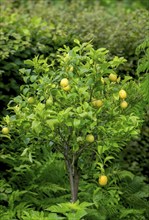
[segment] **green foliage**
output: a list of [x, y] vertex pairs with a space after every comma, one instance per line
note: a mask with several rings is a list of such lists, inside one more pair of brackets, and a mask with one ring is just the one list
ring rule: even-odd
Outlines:
[[[108, 168], [109, 174], [109, 184], [105, 187], [100, 187], [94, 184], [93, 179], [87, 179], [89, 180], [84, 179], [84, 182], [81, 182], [80, 198], [89, 202], [93, 202], [93, 206], [88, 208], [88, 214], [86, 217], [87, 220], [98, 219], [102, 220], [109, 219], [113, 219], [117, 220], [122, 219], [126, 220], [133, 219], [140, 219], [144, 220], [148, 218], [148, 194], [149, 190], [148, 186], [144, 183], [142, 178], [134, 176], [133, 174], [127, 171], [123, 171], [118, 169], [118, 164], [114, 164], [116, 165]], [[86, 180], [87, 182], [89, 184], [86, 184]]]
[[[77, 155], [82, 150], [81, 145], [89, 149], [87, 145], [84, 145], [86, 141], [85, 138], [88, 133], [93, 133], [96, 139], [96, 144], [100, 150], [101, 145], [106, 148], [103, 152], [98, 151], [100, 155], [111, 148], [113, 152], [119, 150], [119, 147], [124, 145], [125, 141], [129, 140], [131, 136], [134, 136], [138, 134], [137, 126], [140, 124], [139, 118], [132, 113], [130, 113], [141, 99], [141, 92], [139, 95], [139, 87], [127, 77], [119, 83], [111, 83], [107, 76], [112, 72], [114, 72], [119, 65], [125, 62], [124, 58], [113, 57], [113, 60], [107, 61], [107, 50], [103, 48], [96, 50], [92, 49], [92, 45], [85, 43], [81, 45], [77, 40], [76, 42], [78, 45], [71, 50], [67, 46], [65, 49], [61, 49], [62, 54], [58, 56], [61, 67], [56, 70], [51, 66], [47, 64], [47, 60], [42, 57], [35, 57], [32, 61], [28, 59], [25, 63], [32, 67], [29, 69], [21, 69], [21, 73], [25, 82], [27, 84], [21, 87], [22, 94], [10, 102], [8, 109], [13, 110], [16, 114], [16, 116], [6, 117], [5, 122], [10, 128], [12, 133], [15, 132], [19, 134], [20, 130], [25, 130], [23, 136], [19, 135], [22, 142], [24, 142], [24, 137], [28, 140], [27, 143], [33, 145], [35, 137], [40, 141], [40, 136], [38, 139], [36, 136], [43, 135], [45, 141], [50, 140], [52, 145], [56, 145], [58, 150], [62, 153], [65, 153], [64, 146], [69, 143], [70, 153], [75, 152]], [[123, 111], [120, 107], [120, 101], [118, 95], [118, 93], [121, 88], [125, 88], [128, 93], [128, 99], [129, 105], [128, 110]], [[59, 86], [60, 80], [65, 77], [69, 78], [72, 89], [68, 93]], [[103, 107], [98, 109], [94, 107], [92, 103], [93, 99], [101, 99], [103, 103]], [[35, 149], [30, 147], [30, 149], [26, 148], [25, 153], [31, 162], [34, 160], [31, 149]], [[50, 96], [53, 96], [53, 103], [49, 109], [46, 105], [46, 101]], [[30, 96], [34, 97], [35, 103], [31, 104], [27, 103]], [[70, 71], [71, 65], [74, 70]], [[101, 79], [105, 81], [103, 85]], [[99, 118], [103, 118], [101, 123]], [[108, 159], [104, 159], [106, 164]], [[138, 92], [138, 98], [135, 97]], [[57, 136], [53, 135], [57, 132]], [[127, 134], [129, 131], [129, 137]], [[111, 134], [111, 129], [113, 130]]]
[[72, 220], [72, 219], [76, 220], [79, 219], [81, 220], [83, 216], [87, 215], [86, 209], [88, 209], [86, 208], [92, 205], [91, 203], [83, 202], [84, 203], [79, 203], [79, 201], [75, 202], [77, 203], [61, 203], [50, 207], [45, 210], [48, 210], [54, 213], [62, 213], [65, 217], [66, 219], [66, 216], [68, 220]]
[[19, 87], [23, 82], [18, 73], [19, 68], [24, 67], [24, 60], [28, 58], [34, 57], [34, 55], [42, 53], [46, 55], [54, 51], [53, 46], [53, 35], [52, 33], [54, 29], [53, 23], [49, 22], [49, 24], [44, 20], [38, 16], [38, 13], [34, 16], [20, 8], [15, 11], [11, 8], [12, 5], [8, 6], [8, 8], [2, 4], [1, 9], [2, 14], [1, 17], [2, 26], [1, 33], [1, 48], [0, 52], [1, 66], [1, 71], [0, 75], [2, 80], [0, 85], [3, 92], [1, 98], [1, 106], [2, 106], [9, 101], [10, 97], [14, 96], [19, 93]]
[[36, 219], [45, 220], [60, 220], [64, 219], [63, 217], [59, 217], [58, 215], [54, 213], [46, 214], [42, 211], [41, 212], [37, 211], [30, 210], [28, 211], [24, 211], [22, 217], [21, 215], [21, 220], [29, 220], [27, 219], [34, 220], [38, 220]]
[[[63, 219], [59, 217], [56, 218], [56, 214], [46, 214], [41, 212], [33, 211], [34, 209], [39, 210], [43, 210], [50, 205], [54, 204], [57, 202], [61, 202], [67, 199], [68, 185], [65, 177], [65, 173], [63, 161], [56, 160], [53, 153], [52, 157], [46, 158], [46, 155], [42, 155], [40, 152], [41, 159], [40, 162], [37, 161], [33, 164], [25, 162], [23, 156], [18, 155], [16, 160], [14, 157], [15, 162], [18, 162], [18, 167], [16, 164], [12, 169], [8, 169], [7, 172], [11, 174], [7, 178], [7, 183], [5, 177], [1, 177], [2, 179], [0, 182], [0, 190], [1, 215], [2, 219], [10, 219], [16, 216], [20, 219], [27, 219], [30, 215], [30, 219], [35, 219], [39, 216], [47, 219], [46, 216], [52, 220], [52, 218], [59, 219]], [[8, 155], [6, 160], [2, 159], [2, 154], [1, 156], [1, 165], [3, 160], [3, 165], [7, 166]], [[54, 175], [52, 174], [54, 169]]]
[[[141, 176], [142, 175], [146, 177], [146, 182], [149, 183], [149, 171], [148, 173], [149, 160], [148, 153], [149, 147], [148, 142], [149, 144], [149, 129], [148, 125], [149, 121], [149, 111], [147, 107], [147, 109], [145, 119], [145, 121], [141, 129], [141, 132], [138, 138], [137, 139], [133, 139], [130, 143], [128, 143], [122, 152], [121, 156], [122, 158], [121, 163], [124, 168], [125, 169], [129, 170], [137, 175]], [[127, 160], [127, 164], [126, 162]]]
[[144, 95], [144, 98], [147, 104], [149, 104], [149, 72], [147, 72], [144, 77], [144, 78], [142, 82], [142, 91]]
[[[125, 148], [125, 149], [122, 153], [122, 159], [123, 157], [122, 163], [123, 167], [132, 171], [138, 175], [142, 175], [142, 174], [146, 177], [146, 181], [149, 182], [149, 177], [148, 179], [149, 173], [148, 174], [149, 159], [148, 155], [149, 145], [149, 125], [148, 127], [149, 121], [149, 61], [148, 63], [149, 57], [149, 42], [147, 38], [141, 45], [137, 48], [136, 53], [139, 58], [138, 63], [137, 73], [139, 77], [139, 79], [141, 83], [141, 89], [144, 99], [144, 108], [146, 112], [145, 118], [145, 122], [143, 123], [143, 127], [142, 127], [140, 136], [136, 139], [132, 140]], [[138, 111], [140, 108], [140, 103], [138, 103]]]
[[136, 1], [128, 0], [120, 0], [122, 1], [116, 0], [101, 0], [100, 3], [105, 6], [112, 7], [114, 7], [118, 4], [123, 5], [127, 8], [129, 9], [127, 10], [131, 10], [135, 8], [139, 8], [146, 7], [144, 8], [149, 9], [149, 6], [147, 1], [145, 0], [134, 0]]
[[134, 176], [133, 174], [127, 171], [123, 171], [118, 169], [118, 164], [115, 164], [115, 166], [109, 168], [109, 185], [105, 188], [96, 186], [89, 181], [88, 184], [82, 184], [82, 192], [84, 193], [80, 194], [85, 196], [86, 201], [93, 202], [94, 205], [90, 208], [88, 210], [87, 220], [98, 219], [104, 220], [107, 219], [113, 219], [117, 220], [122, 219], [126, 220], [133, 219], [147, 219], [149, 214], [148, 211], [148, 199], [149, 193], [148, 195], [149, 190], [148, 186], [144, 183], [142, 178]]
[[[7, 126], [11, 132], [7, 135], [1, 133], [1, 140], [3, 140], [1, 147], [0, 162], [4, 168], [1, 174], [1, 215], [3, 219], [19, 218], [20, 220], [27, 219], [73, 219], [79, 220], [98, 219], [104, 220], [109, 219], [135, 219], [139, 218], [143, 220], [148, 216], [147, 196], [147, 187], [141, 180], [134, 177], [132, 173], [118, 169], [118, 165], [114, 166], [114, 161], [119, 155], [120, 150], [132, 137], [136, 137], [139, 133], [139, 129], [142, 124], [144, 102], [140, 84], [133, 81], [131, 77], [126, 76], [121, 79], [120, 76], [119, 66], [124, 64], [127, 61], [122, 57], [115, 56], [110, 59], [108, 50], [104, 48], [94, 49], [90, 43], [81, 43], [75, 38], [75, 45], [72, 49], [67, 46], [60, 48], [57, 54], [57, 59], [50, 62], [42, 56], [37, 56], [30, 60], [25, 60], [25, 68], [20, 68], [20, 73], [25, 83], [20, 87], [21, 94], [10, 101], [8, 105], [9, 114], [4, 118], [0, 127]], [[125, 110], [120, 107], [121, 99], [118, 92], [123, 88], [127, 93], [126, 99], [129, 104]], [[99, 186], [98, 179], [100, 174], [105, 174], [108, 178], [108, 184], [104, 186]], [[77, 199], [77, 195], [74, 199], [73, 191], [76, 179], [74, 177], [80, 178], [78, 195], [79, 201]], [[61, 85], [61, 79], [68, 78], [69, 89], [65, 90], [65, 86]], [[117, 74], [117, 80], [113, 83], [109, 78], [110, 73]], [[93, 142], [88, 142], [86, 138], [87, 134], [91, 134], [95, 137]], [[103, 104], [99, 106], [95, 105], [95, 101], [100, 100]], [[138, 102], [141, 107], [137, 111]], [[68, 182], [70, 177], [71, 190]], [[9, 175], [6, 176], [6, 170]], [[50, 103], [46, 101], [50, 99]]]
[[148, 72], [149, 74], [149, 65], [148, 61], [149, 55], [149, 38], [146, 38], [146, 39], [142, 44], [137, 47], [136, 52], [137, 56], [140, 56], [140, 58], [138, 62], [137, 74], [143, 73], [142, 72], [147, 74]]
[[145, 101], [146, 101], [148, 105], [149, 103], [149, 61], [148, 63], [149, 57], [149, 38], [145, 38], [147, 39], [138, 47], [137, 46], [136, 53], [139, 57], [140, 58], [138, 62], [137, 73], [139, 75], [143, 73], [144, 75], [142, 82], [142, 92], [143, 92], [145, 97]]
[[[1, 134], [0, 159], [0, 218], [9, 220], [14, 219], [51, 220], [63, 219], [108, 220], [106, 219], [144, 220], [149, 218], [147, 201], [148, 197], [148, 189], [141, 178], [135, 177], [131, 172], [118, 170], [118, 163], [114, 168], [113, 163], [116, 158], [119, 164], [119, 153], [123, 146], [133, 137], [139, 134], [139, 130], [144, 114], [143, 109], [148, 101], [148, 87], [149, 82], [148, 73], [148, 40], [144, 40], [149, 33], [148, 29], [149, 23], [147, 10], [141, 9], [142, 5], [147, 6], [145, 1], [99, 1], [83, 1], [32, 1], [1, 1], [1, 50], [0, 54], [1, 62], [1, 107], [7, 103], [9, 99], [21, 91], [20, 95], [11, 100], [8, 107], [8, 114], [4, 119], [1, 126], [9, 126], [10, 135]], [[148, 166], [147, 149], [148, 137], [148, 126], [142, 128], [143, 133], [141, 142], [141, 137], [130, 146], [129, 144], [123, 153], [124, 159], [122, 163], [124, 168], [140, 175]], [[75, 204], [70, 203], [70, 192], [66, 167], [72, 168], [72, 175], [77, 165], [80, 178], [79, 193], [79, 200]], [[127, 91], [128, 108], [120, 109], [120, 101], [118, 97], [118, 91], [122, 88]], [[63, 77], [69, 77], [70, 91], [65, 91], [58, 85]], [[97, 180], [101, 172], [108, 176], [108, 184], [104, 187], [100, 187]], [[92, 99], [102, 99], [103, 105], [99, 109], [92, 105]], [[86, 144], [86, 137], [87, 133], [93, 133], [95, 139], [94, 143]], [[121, 77], [114, 83], [110, 81], [108, 77], [111, 72]], [[141, 75], [139, 85], [126, 75], [136, 76]], [[80, 44], [76, 37], [82, 42], [91, 41], [95, 49], [89, 44]], [[68, 45], [64, 49], [56, 50], [64, 44]], [[69, 167], [64, 163], [69, 161]], [[136, 72], [136, 63], [139, 64]], [[108, 6], [104, 9], [101, 5]], [[18, 73], [20, 68], [21, 78]], [[116, 56], [123, 56], [123, 59]], [[57, 210], [61, 208], [61, 213]], [[142, 43], [137, 49], [135, 48]], [[110, 52], [104, 48], [108, 48]]]
[[1, 107], [5, 106], [9, 99], [19, 93], [19, 85], [23, 83], [21, 78], [19, 78], [18, 72], [19, 68], [24, 68], [24, 59], [29, 59], [34, 57], [34, 55], [43, 54], [51, 60], [53, 59], [58, 48], [65, 44], [70, 45], [68, 46], [74, 45], [73, 41], [76, 37], [80, 39], [81, 42], [92, 41], [95, 48], [104, 47], [108, 48], [111, 54], [125, 57], [128, 61], [126, 65], [121, 68], [121, 75], [128, 74], [134, 75], [137, 59], [135, 52], [136, 47], [140, 44], [149, 33], [147, 27], [149, 26], [148, 19], [148, 12], [145, 10], [135, 10], [130, 13], [121, 5], [114, 8], [116, 12], [109, 12], [109, 10], [101, 7], [96, 0], [92, 5], [86, 1], [76, 2], [72, 1], [70, 4], [66, 4], [67, 2], [63, 1], [63, 4], [51, 4], [47, 1], [35, 1], [37, 2], [29, 1], [27, 5], [26, 1], [13, 1], [8, 3], [5, 0], [1, 5], [1, 21], [2, 25], [1, 32], [1, 46], [0, 50], [1, 66], [1, 83], [0, 85], [2, 90], [1, 97]]

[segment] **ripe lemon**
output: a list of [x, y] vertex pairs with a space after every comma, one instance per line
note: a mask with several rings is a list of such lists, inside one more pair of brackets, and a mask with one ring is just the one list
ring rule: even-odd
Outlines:
[[109, 75], [109, 77], [110, 81], [115, 82], [117, 81], [117, 75], [112, 73]]
[[121, 89], [119, 92], [119, 96], [121, 99], [125, 99], [127, 96], [127, 94], [125, 90]]
[[123, 109], [127, 108], [128, 104], [126, 101], [122, 101], [120, 105], [122, 109]]
[[101, 175], [99, 178], [98, 183], [99, 181], [99, 185], [103, 186], [107, 185], [108, 179], [106, 175]]
[[96, 107], [101, 107], [103, 104], [104, 103], [100, 100], [96, 100]]
[[102, 106], [103, 104], [102, 100], [93, 100], [92, 103], [94, 107], [98, 107], [98, 108]]
[[63, 87], [64, 92], [65, 91], [69, 91], [71, 89], [70, 85], [65, 86], [67, 87]]
[[8, 127], [4, 127], [3, 129], [2, 127], [2, 134], [7, 135], [9, 134], [9, 128]]
[[63, 78], [60, 82], [60, 86], [63, 87], [67, 87], [69, 83], [68, 79], [67, 78]]
[[29, 97], [28, 99], [28, 103], [31, 104], [33, 104], [35, 100], [34, 99], [33, 97]]
[[92, 134], [88, 134], [86, 137], [86, 141], [90, 143], [94, 142], [94, 136]]

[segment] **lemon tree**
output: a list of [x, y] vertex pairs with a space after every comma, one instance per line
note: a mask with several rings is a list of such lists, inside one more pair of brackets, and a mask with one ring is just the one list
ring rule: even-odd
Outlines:
[[19, 141], [24, 144], [24, 149], [22, 155], [28, 155], [28, 160], [33, 163], [37, 151], [36, 142], [41, 143], [41, 150], [43, 145], [50, 146], [51, 151], [58, 151], [65, 161], [67, 172], [69, 177], [71, 193], [71, 201], [75, 202], [78, 198], [79, 181], [84, 167], [88, 164], [94, 162], [93, 153], [98, 156], [98, 161], [99, 171], [103, 177], [98, 181], [102, 185], [108, 185], [108, 178], [105, 174], [106, 170], [106, 164], [110, 161], [114, 159], [125, 143], [138, 134], [141, 121], [135, 109], [139, 102], [141, 102], [140, 86], [129, 77], [119, 78], [118, 67], [126, 62], [125, 58], [119, 57], [109, 58], [109, 51], [104, 48], [94, 49], [90, 43], [85, 43], [81, 44], [78, 40], [75, 40], [76, 46], [71, 49], [65, 46], [59, 50], [57, 60], [50, 63], [43, 57], [36, 57], [32, 60], [25, 60], [26, 68], [20, 69], [20, 73], [23, 78], [25, 83], [21, 88], [21, 94], [13, 99], [8, 106], [10, 113], [3, 120], [3, 126], [9, 127], [10, 133], [6, 132], [11, 141], [15, 141], [15, 136], [19, 137]]

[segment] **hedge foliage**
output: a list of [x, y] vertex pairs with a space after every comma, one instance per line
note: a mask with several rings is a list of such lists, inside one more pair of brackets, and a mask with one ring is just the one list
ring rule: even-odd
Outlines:
[[0, 101], [1, 101], [0, 106], [5, 106], [11, 96], [15, 95], [19, 92], [19, 87], [22, 82], [20, 77], [18, 74], [18, 70], [24, 66], [24, 60], [31, 58], [38, 54], [42, 54], [50, 60], [53, 59], [58, 48], [65, 44], [73, 47], [73, 42], [74, 38], [78, 38], [82, 42], [90, 41], [91, 40], [95, 48], [104, 47], [110, 50], [111, 55], [125, 56], [129, 63], [122, 68], [122, 74], [135, 74], [137, 59], [135, 52], [136, 47], [142, 42], [149, 33], [148, 26], [149, 26], [148, 11], [144, 9], [134, 10], [131, 13], [120, 5], [115, 8], [114, 12], [107, 9], [99, 5], [98, 1], [94, 1], [94, 4], [87, 4], [86, 1], [72, 1], [68, 5], [66, 0], [65, 3], [53, 5], [50, 1], [27, 1], [21, 4], [17, 5], [17, 1], [9, 1], [9, 3], [4, 1], [1, 5], [1, 42], [0, 46], [1, 72], [1, 81], [0, 85], [2, 89]]

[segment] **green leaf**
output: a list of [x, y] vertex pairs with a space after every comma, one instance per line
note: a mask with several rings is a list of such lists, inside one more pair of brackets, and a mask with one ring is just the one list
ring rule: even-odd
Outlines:
[[59, 120], [58, 122], [58, 119], [48, 119], [50, 120], [46, 120], [46, 124], [50, 127], [51, 130], [54, 130], [55, 125], [58, 124]]
[[118, 175], [121, 180], [127, 178], [128, 177], [132, 180], [134, 178], [134, 174], [129, 171], [125, 170], [121, 170], [118, 174]]
[[30, 151], [29, 154], [29, 160], [32, 164], [33, 160], [32, 157], [32, 153]]
[[38, 76], [36, 75], [32, 75], [30, 78], [31, 83], [32, 82], [35, 82]]
[[38, 135], [39, 135], [39, 134], [42, 130], [41, 122], [39, 121], [34, 120], [32, 123], [31, 129]]
[[79, 127], [81, 121], [78, 119], [74, 119], [73, 124], [75, 128], [78, 127]]
[[70, 213], [66, 213], [67, 218], [69, 219], [67, 220], [73, 220], [71, 219], [76, 220], [81, 220], [81, 218], [85, 216], [86, 214], [87, 216], [87, 212], [83, 209], [81, 210], [76, 211], [78, 212]]
[[105, 145], [101, 146], [100, 144], [97, 148], [98, 149], [98, 153], [101, 154], [110, 149], [109, 148], [109, 147]]
[[27, 153], [29, 149], [30, 148], [25, 148], [22, 153], [21, 156], [25, 156]]
[[112, 160], [113, 159], [115, 158], [112, 156], [107, 156], [104, 160], [104, 164], [108, 161]]
[[60, 213], [64, 214], [70, 210], [68, 206], [66, 205], [68, 204], [62, 203], [60, 204], [54, 205], [46, 209], [47, 210], [52, 211], [50, 212]]
[[26, 95], [30, 89], [29, 86], [28, 88], [24, 88], [23, 90], [23, 94]]
[[122, 82], [124, 85], [127, 81], [132, 80], [132, 77], [130, 76], [125, 76], [124, 80], [122, 80]]
[[78, 39], [74, 39], [74, 43], [78, 44], [80, 47], [80, 41]]
[[34, 62], [31, 60], [25, 60], [24, 63], [30, 66], [34, 66]]

